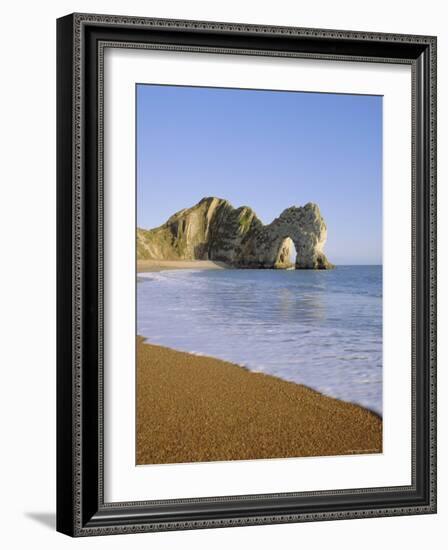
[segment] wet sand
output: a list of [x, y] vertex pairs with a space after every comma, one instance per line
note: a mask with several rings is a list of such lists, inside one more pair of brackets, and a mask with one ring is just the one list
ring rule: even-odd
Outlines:
[[137, 273], [148, 272], [157, 272], [165, 270], [178, 269], [199, 269], [203, 270], [218, 269], [224, 269], [230, 267], [222, 262], [215, 262], [207, 260], [137, 260]]
[[252, 372], [233, 364], [210, 357], [199, 356], [145, 343], [137, 337], [137, 438], [136, 464], [152, 464], [317, 456], [382, 453], [382, 419], [375, 414], [361, 407], [325, 396], [304, 386], [282, 380], [273, 376]]

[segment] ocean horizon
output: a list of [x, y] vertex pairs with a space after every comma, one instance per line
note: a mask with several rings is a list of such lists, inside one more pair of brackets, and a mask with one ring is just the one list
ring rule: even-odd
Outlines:
[[382, 415], [382, 265], [339, 265], [333, 270], [266, 270], [262, 269], [172, 270], [138, 274], [137, 297], [137, 333], [151, 343], [194, 354], [211, 356], [240, 365], [254, 372], [260, 372], [305, 385], [326, 395], [360, 405]]

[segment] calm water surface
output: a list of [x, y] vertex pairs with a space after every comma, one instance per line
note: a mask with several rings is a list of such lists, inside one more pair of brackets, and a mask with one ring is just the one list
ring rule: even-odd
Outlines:
[[251, 370], [271, 374], [290, 381], [304, 384], [325, 394], [362, 405], [382, 414], [382, 266], [339, 266], [331, 271], [223, 270], [204, 271], [184, 270], [140, 274], [137, 289], [137, 332], [150, 342], [183, 351], [212, 356], [245, 366]]

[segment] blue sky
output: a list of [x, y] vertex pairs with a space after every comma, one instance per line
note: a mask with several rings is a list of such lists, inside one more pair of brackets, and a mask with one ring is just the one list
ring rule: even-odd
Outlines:
[[370, 96], [149, 85], [137, 85], [137, 226], [151, 228], [162, 224], [176, 211], [193, 205], [206, 196], [215, 196], [227, 199], [236, 207], [243, 205], [251, 206], [264, 223], [269, 223], [287, 207], [314, 202], [318, 204], [328, 227], [328, 238], [325, 250], [330, 261], [336, 264], [382, 264], [382, 96]]

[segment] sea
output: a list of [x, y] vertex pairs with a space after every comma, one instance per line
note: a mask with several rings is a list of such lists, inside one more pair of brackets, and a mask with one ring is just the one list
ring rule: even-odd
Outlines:
[[338, 266], [332, 270], [263, 270], [241, 269], [203, 270], [173, 270], [154, 273], [139, 273], [137, 288], [137, 332], [151, 343], [182, 351], [219, 358], [243, 366], [252, 371], [264, 373], [305, 385], [326, 395], [361, 405], [382, 416], [382, 266], [358, 266]]

